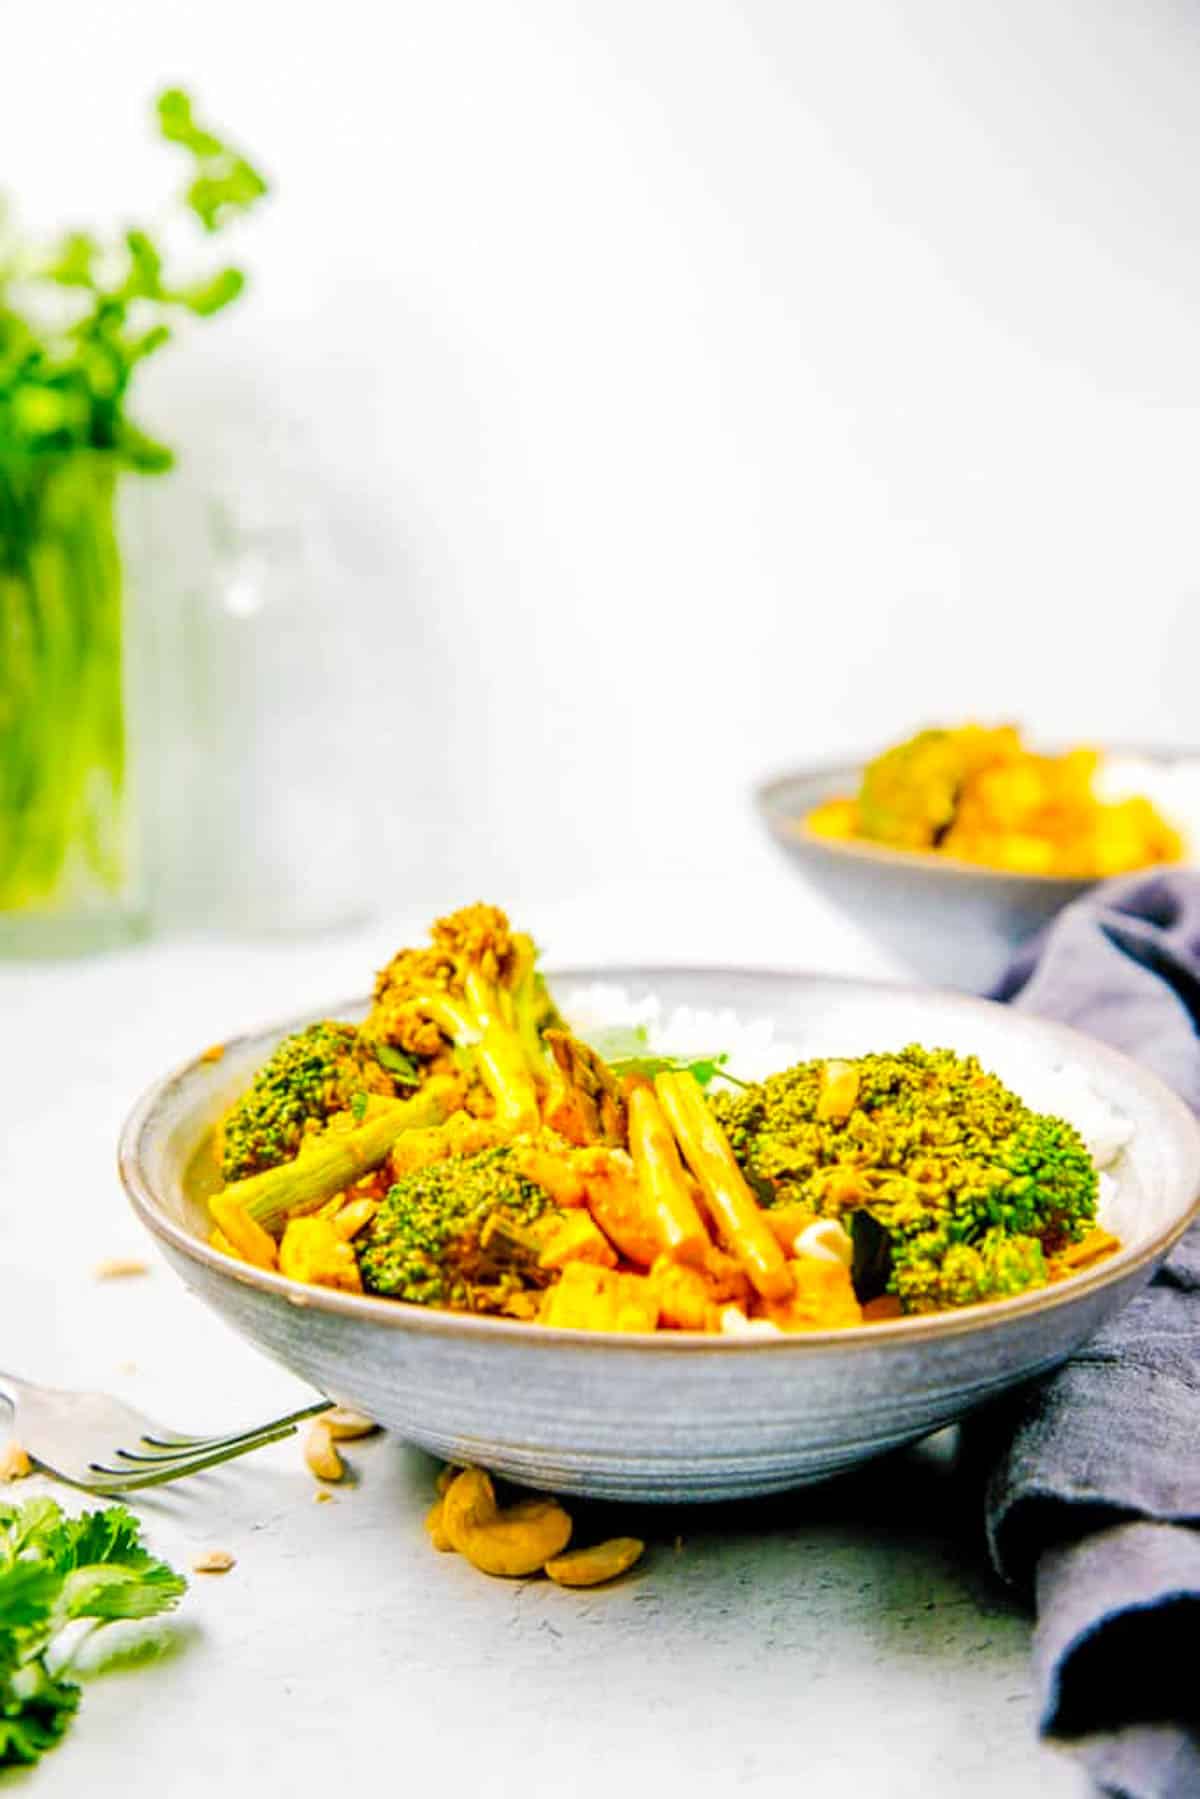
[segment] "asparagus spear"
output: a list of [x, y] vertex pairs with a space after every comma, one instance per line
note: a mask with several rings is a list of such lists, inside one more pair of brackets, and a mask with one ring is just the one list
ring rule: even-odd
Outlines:
[[782, 1251], [738, 1165], [724, 1132], [709, 1108], [701, 1088], [690, 1074], [665, 1072], [655, 1078], [657, 1099], [671, 1126], [684, 1157], [700, 1185], [706, 1203], [730, 1253], [736, 1257], [759, 1294], [768, 1299], [786, 1298], [793, 1290], [793, 1281]]

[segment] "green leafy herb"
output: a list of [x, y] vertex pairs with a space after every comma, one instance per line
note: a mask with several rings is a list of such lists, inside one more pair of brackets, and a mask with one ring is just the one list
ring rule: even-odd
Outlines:
[[195, 122], [190, 98], [181, 90], [168, 90], [159, 97], [156, 108], [162, 136], [188, 150], [195, 160], [195, 173], [186, 195], [187, 202], [209, 232], [218, 229], [227, 218], [248, 207], [267, 192], [266, 182], [245, 158]]
[[374, 1044], [374, 1052], [378, 1062], [399, 1084], [416, 1087], [420, 1084], [421, 1076], [416, 1064], [410, 1057], [387, 1043]]
[[[140, 365], [167, 345], [180, 318], [208, 318], [238, 298], [245, 280], [238, 267], [177, 268], [160, 235], [134, 223], [105, 236], [74, 228], [48, 245], [32, 241], [13, 225], [0, 197], [0, 914], [47, 906], [87, 909], [95, 894], [119, 893], [131, 870], [123, 659], [122, 562], [115, 515], [116, 482], [126, 469], [150, 473], [170, 467], [174, 451], [129, 416]], [[195, 121], [188, 97], [173, 89], [158, 102], [160, 131], [188, 157], [189, 171], [174, 210], [198, 237], [222, 227], [260, 199], [267, 185], [242, 155]]]
[[[126, 411], [130, 382], [138, 365], [170, 340], [173, 319], [182, 312], [208, 318], [236, 299], [246, 283], [242, 271], [232, 266], [185, 276], [168, 268], [165, 252], [148, 230], [132, 225], [110, 243], [75, 228], [47, 247], [33, 244], [0, 229], [0, 451], [59, 454], [81, 448], [112, 452], [120, 463], [149, 472], [170, 466], [173, 453], [130, 420]], [[206, 234], [217, 231], [258, 202], [268, 192], [265, 179], [239, 151], [196, 122], [188, 95], [173, 89], [159, 96], [156, 109], [161, 137], [186, 152], [191, 167], [179, 201]]]
[[99, 1627], [117, 1620], [150, 1618], [175, 1606], [187, 1583], [143, 1546], [137, 1520], [121, 1505], [71, 1518], [51, 1499], [36, 1499], [23, 1505], [0, 1504], [0, 1767], [31, 1764], [59, 1741], [79, 1703], [79, 1688], [69, 1677], [69, 1662], [60, 1655], [60, 1634], [71, 1624], [84, 1619]]
[[725, 1079], [735, 1080], [724, 1070], [728, 1055], [721, 1053], [711, 1056], [692, 1059], [650, 1054], [620, 1057], [610, 1060], [610, 1065], [617, 1074], [623, 1076], [637, 1075], [650, 1079], [662, 1072], [689, 1072], [701, 1087], [707, 1087], [720, 1073]]
[[707, 1087], [719, 1075], [737, 1085], [743, 1084], [727, 1072], [728, 1055], [723, 1052], [693, 1058], [679, 1057], [655, 1053], [650, 1048], [650, 1031], [646, 1025], [603, 1027], [589, 1032], [589, 1042], [618, 1076], [640, 1076], [649, 1079], [662, 1072], [689, 1072], [701, 1087]]
[[366, 1114], [368, 1103], [368, 1096], [365, 1091], [359, 1090], [353, 1095], [350, 1105], [352, 1115], [356, 1122], [362, 1122]]

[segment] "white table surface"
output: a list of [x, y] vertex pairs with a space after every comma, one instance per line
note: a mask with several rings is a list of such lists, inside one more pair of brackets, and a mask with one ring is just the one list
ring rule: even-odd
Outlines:
[[[195, 1575], [182, 1607], [159, 1631], [171, 1651], [144, 1666], [95, 1678], [67, 1740], [32, 1773], [0, 1777], [0, 1789], [54, 1799], [83, 1794], [211, 1795], [215, 1781], [268, 1796], [343, 1792], [372, 1781], [481, 1799], [628, 1794], [886, 1796], [1074, 1796], [1087, 1790], [1072, 1762], [1035, 1741], [1025, 1615], [988, 1571], [978, 1539], [978, 1503], [961, 1490], [946, 1435], [838, 1482], [771, 1501], [670, 1512], [619, 1510], [613, 1528], [647, 1536], [650, 1548], [635, 1577], [591, 1593], [491, 1580], [428, 1547], [422, 1526], [435, 1465], [402, 1442], [382, 1436], [347, 1447], [355, 1478], [320, 1505], [297, 1440], [133, 1502], [155, 1549], [184, 1570], [202, 1549], [227, 1548], [238, 1560], [226, 1576]], [[0, 1366], [60, 1384], [105, 1387], [173, 1423], [214, 1429], [288, 1408], [305, 1390], [205, 1312], [166, 1268], [128, 1210], [114, 1173], [115, 1136], [133, 1097], [167, 1067], [237, 1030], [366, 990], [372, 970], [429, 915], [424, 908], [340, 936], [264, 943], [162, 942], [85, 962], [0, 965]], [[566, 903], [520, 908], [551, 964], [722, 961], [900, 975], [869, 943], [813, 899], [783, 864], [764, 856], [726, 888], [631, 882]], [[150, 1262], [146, 1277], [100, 1282], [91, 1272], [100, 1259], [128, 1254]], [[9, 1490], [15, 1498], [55, 1487], [36, 1476]]]

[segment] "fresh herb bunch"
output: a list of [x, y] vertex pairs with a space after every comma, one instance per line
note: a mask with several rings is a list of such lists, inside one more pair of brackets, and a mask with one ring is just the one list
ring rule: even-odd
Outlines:
[[[127, 725], [124, 686], [125, 610], [115, 505], [117, 480], [124, 471], [157, 472], [172, 464], [171, 448], [147, 434], [129, 415], [130, 388], [139, 365], [168, 342], [178, 316], [210, 317], [232, 302], [245, 286], [242, 271], [229, 265], [198, 276], [177, 272], [160, 235], [135, 226], [109, 242], [77, 230], [42, 248], [5, 225], [0, 207], [0, 914], [27, 910], [87, 913], [129, 888], [136, 871], [135, 845], [127, 799]], [[156, 101], [160, 135], [187, 154], [189, 167], [176, 211], [211, 234], [265, 195], [266, 182], [243, 155], [196, 121], [188, 95], [173, 88]]]
[[[246, 284], [242, 271], [230, 265], [196, 278], [168, 271], [165, 251], [147, 228], [129, 227], [116, 242], [104, 243], [90, 233], [72, 230], [47, 247], [34, 246], [0, 230], [0, 454], [61, 454], [80, 449], [111, 451], [120, 463], [148, 472], [171, 466], [172, 450], [140, 429], [126, 414], [130, 384], [137, 366], [171, 339], [171, 320], [180, 313], [209, 318], [235, 299]], [[241, 153], [196, 121], [188, 94], [174, 88], [159, 95], [155, 109], [161, 137], [188, 153], [191, 170], [179, 200], [207, 233], [215, 232], [253, 206], [268, 192], [265, 179]]]
[[22, 1505], [0, 1504], [0, 1768], [34, 1763], [61, 1739], [79, 1703], [79, 1687], [70, 1677], [71, 1659], [63, 1650], [63, 1632], [81, 1620], [97, 1628], [117, 1620], [148, 1619], [174, 1607], [187, 1586], [183, 1578], [145, 1550], [137, 1520], [121, 1505], [71, 1518], [50, 1498], [38, 1498]]

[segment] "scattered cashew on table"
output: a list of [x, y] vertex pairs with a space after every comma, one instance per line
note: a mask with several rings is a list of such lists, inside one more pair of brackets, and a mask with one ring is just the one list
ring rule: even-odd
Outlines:
[[559, 1585], [575, 1587], [593, 1586], [613, 1579], [631, 1568], [644, 1551], [644, 1544], [636, 1538], [615, 1538], [583, 1549], [567, 1550], [573, 1527], [569, 1514], [553, 1500], [530, 1496], [501, 1509], [490, 1477], [482, 1469], [471, 1467], [460, 1470], [447, 1467], [439, 1478], [439, 1495], [426, 1518], [426, 1529], [436, 1550], [459, 1553], [484, 1573], [505, 1578], [523, 1578], [543, 1571]]

